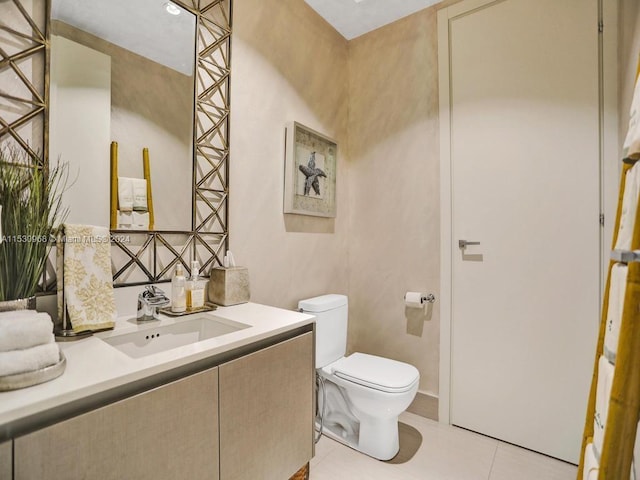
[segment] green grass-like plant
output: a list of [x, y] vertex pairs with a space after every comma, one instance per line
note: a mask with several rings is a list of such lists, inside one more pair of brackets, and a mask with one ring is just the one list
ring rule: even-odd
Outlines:
[[43, 172], [43, 162], [34, 160], [22, 149], [7, 146], [0, 148], [0, 194], [2, 237], [0, 245], [0, 301], [29, 297], [35, 295], [45, 264], [54, 230], [66, 217], [68, 211], [62, 207], [62, 196], [68, 180], [68, 163], [59, 163], [47, 172]]

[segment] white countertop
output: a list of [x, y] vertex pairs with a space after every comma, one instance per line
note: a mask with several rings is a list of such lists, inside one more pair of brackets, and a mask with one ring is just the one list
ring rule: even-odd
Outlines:
[[136, 359], [129, 357], [99, 338], [144, 330], [187, 320], [193, 316], [172, 318], [163, 316], [160, 321], [137, 325], [128, 317], [119, 319], [114, 330], [97, 334], [88, 338], [72, 342], [59, 342], [60, 347], [67, 359], [66, 370], [60, 377], [42, 384], [14, 391], [0, 393], [0, 427], [62, 405], [167, 371], [248, 345], [311, 323], [315, 318], [311, 315], [253, 303], [227, 307], [218, 307], [216, 311], [197, 315], [210, 315], [250, 325], [250, 327], [220, 336]]

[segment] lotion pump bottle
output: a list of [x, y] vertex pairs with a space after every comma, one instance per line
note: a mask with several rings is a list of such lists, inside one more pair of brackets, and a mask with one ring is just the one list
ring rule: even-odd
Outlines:
[[187, 283], [187, 310], [190, 311], [196, 310], [204, 307], [205, 297], [204, 279], [199, 277], [199, 270], [200, 266], [198, 260], [191, 261], [191, 276]]
[[175, 273], [171, 283], [171, 311], [175, 313], [181, 313], [186, 311], [186, 281], [183, 270], [182, 265], [178, 264], [175, 270]]

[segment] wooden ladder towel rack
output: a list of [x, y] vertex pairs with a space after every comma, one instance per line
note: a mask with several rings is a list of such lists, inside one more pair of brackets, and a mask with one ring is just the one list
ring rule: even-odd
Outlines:
[[[630, 478], [634, 457], [634, 450], [640, 410], [640, 204], [637, 208], [630, 249], [626, 251], [613, 250], [617, 243], [623, 208], [624, 193], [627, 182], [627, 174], [638, 160], [624, 159], [612, 245], [612, 252], [603, 299], [601, 320], [594, 364], [593, 374], [585, 422], [577, 480], [626, 480]], [[607, 320], [610, 301], [617, 301], [610, 298], [613, 268], [617, 264], [627, 264], [627, 278], [623, 304], [613, 378], [600, 455], [597, 476], [585, 476], [585, 466], [587, 447], [593, 442], [598, 382], [601, 356], [605, 354], [604, 347], [607, 330]], [[640, 62], [637, 70], [640, 74]]]
[[[118, 214], [119, 210], [118, 199], [118, 142], [112, 141], [110, 147], [110, 230], [118, 230]], [[146, 181], [147, 203], [147, 211], [149, 215], [149, 221], [147, 230], [154, 230], [155, 226], [154, 221], [154, 212], [152, 195], [150, 165], [149, 154], [149, 149], [145, 147], [142, 152], [143, 168], [143, 177]]]

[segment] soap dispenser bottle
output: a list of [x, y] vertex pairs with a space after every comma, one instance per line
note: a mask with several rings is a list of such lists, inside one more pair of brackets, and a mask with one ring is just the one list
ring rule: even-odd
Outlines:
[[200, 266], [198, 260], [191, 261], [191, 276], [187, 282], [187, 299], [186, 304], [187, 311], [191, 311], [200, 309], [204, 307], [205, 295], [205, 280], [199, 276], [199, 270]]
[[182, 265], [178, 264], [175, 270], [174, 276], [171, 283], [171, 311], [175, 313], [181, 313], [186, 311], [187, 304], [186, 301], [186, 281], [183, 270]]

